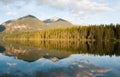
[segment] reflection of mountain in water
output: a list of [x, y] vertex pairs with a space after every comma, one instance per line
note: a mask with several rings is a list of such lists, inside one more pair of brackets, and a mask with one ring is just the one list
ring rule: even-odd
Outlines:
[[3, 54], [11, 56], [14, 56], [19, 59], [23, 59], [23, 60], [31, 62], [39, 59], [40, 58], [44, 57], [45, 58], [52, 59], [50, 60], [56, 61], [56, 60], [64, 58], [70, 55], [72, 53], [68, 52], [62, 52], [49, 50], [45, 49], [37, 48], [31, 47], [33, 48], [27, 47], [20, 47], [12, 46], [13, 45], [6, 47], [5, 46], [6, 50]]
[[[20, 60], [18, 63], [18, 61], [14, 61], [13, 59], [13, 62], [17, 63], [13, 66], [7, 66], [9, 61], [9, 58], [8, 60], [6, 59], [7, 60], [5, 65], [6, 65], [6, 67], [1, 69], [0, 70], [0, 71], [2, 70], [2, 72], [0, 72], [0, 77], [1, 76], [4, 77], [2, 76], [9, 77], [90, 77], [103, 76], [107, 76], [109, 77], [109, 75], [106, 75], [106, 73], [111, 71], [111, 69], [101, 67], [97, 66], [93, 65], [95, 64], [91, 64], [88, 62], [86, 62], [86, 60], [79, 58], [76, 59], [75, 56], [77, 55], [72, 55], [74, 56], [70, 56], [66, 58], [62, 59], [57, 62], [53, 62], [50, 60], [43, 58], [40, 59], [34, 62], [28, 63], [29, 62], [25, 62]], [[11, 60], [10, 61], [11, 63]], [[11, 69], [8, 69], [9, 68]], [[5, 71], [7, 72], [4, 72]]]

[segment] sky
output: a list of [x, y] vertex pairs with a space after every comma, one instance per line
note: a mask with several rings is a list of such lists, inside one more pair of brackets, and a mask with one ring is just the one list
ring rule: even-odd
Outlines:
[[120, 0], [0, 0], [0, 24], [8, 20], [11, 20], [19, 18], [23, 16], [30, 15], [28, 14], [33, 15], [40, 19], [40, 20], [44, 20], [53, 17], [59, 17], [69, 21], [73, 23], [74, 24], [108, 24], [112, 23], [117, 24], [115, 23], [120, 23]]

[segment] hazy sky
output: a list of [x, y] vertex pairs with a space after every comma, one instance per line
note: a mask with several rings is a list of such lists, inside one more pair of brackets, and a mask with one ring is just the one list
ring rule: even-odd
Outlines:
[[116, 23], [120, 23], [120, 0], [0, 0], [0, 23], [1, 23], [7, 20], [16, 19], [23, 16], [30, 14], [35, 16], [42, 20], [52, 17], [56, 16], [70, 21], [75, 24], [100, 24]]

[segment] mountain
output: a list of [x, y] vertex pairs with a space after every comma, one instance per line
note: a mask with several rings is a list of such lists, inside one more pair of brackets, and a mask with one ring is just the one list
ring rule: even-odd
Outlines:
[[52, 18], [44, 20], [43, 22], [46, 23], [51, 23], [61, 21], [65, 21], [65, 22], [67, 21], [58, 17], [52, 17]]
[[52, 17], [52, 18], [47, 19], [42, 22], [46, 23], [48, 28], [61, 28], [72, 27], [73, 25], [73, 24], [66, 20], [56, 17]]
[[25, 31], [36, 30], [40, 30], [41, 28], [39, 27], [44, 26], [46, 25], [42, 22], [42, 21], [35, 17], [31, 15], [27, 15], [27, 16], [22, 17], [16, 20], [10, 21], [10, 20], [6, 22], [5, 22], [0, 26], [4, 26], [5, 28], [6, 29], [2, 32], [8, 33], [9, 32], [18, 32]]
[[15, 20], [9, 20], [5, 22], [0, 25], [0, 32], [5, 33], [21, 32], [30, 31], [42, 30], [51, 29], [61, 28], [72, 27], [73, 26], [72, 23], [69, 22], [63, 19], [56, 17], [51, 18], [43, 21], [41, 20], [40, 20], [34, 16], [32, 15], [26, 15], [28, 16], [24, 16], [19, 18]]

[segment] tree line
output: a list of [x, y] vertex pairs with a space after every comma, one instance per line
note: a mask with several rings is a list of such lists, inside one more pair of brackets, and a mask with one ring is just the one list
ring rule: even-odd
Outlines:
[[94, 41], [96, 40], [101, 41], [105, 40], [103, 41], [114, 40], [119, 40], [120, 38], [120, 24], [112, 24], [106, 25], [102, 24], [104, 25], [97, 25], [81, 26], [76, 26], [68, 28], [63, 28], [48, 30], [33, 31], [29, 32], [25, 32], [17, 33], [9, 34], [4, 36], [4, 39], [15, 40], [75, 40], [90, 41]]

